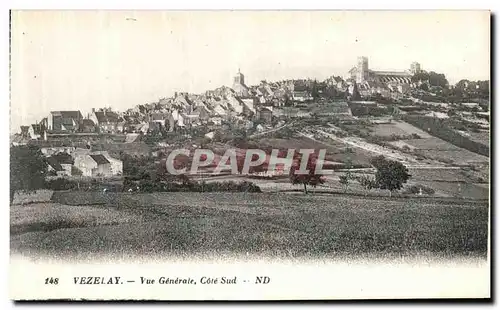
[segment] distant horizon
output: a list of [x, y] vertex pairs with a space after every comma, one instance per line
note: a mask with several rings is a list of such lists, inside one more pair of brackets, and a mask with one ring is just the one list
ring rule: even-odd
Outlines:
[[475, 80], [490, 80], [490, 16], [488, 11], [434, 11], [395, 12], [289, 11], [275, 12], [213, 11], [209, 12], [99, 11], [12, 11], [11, 80], [11, 133], [19, 132], [19, 126], [38, 122], [52, 110], [80, 110], [84, 116], [93, 108], [108, 107], [121, 111], [181, 92], [197, 94], [223, 86], [232, 87], [232, 77], [240, 70], [244, 74], [247, 85], [257, 85], [261, 80], [274, 81], [309, 78], [321, 81], [332, 75], [346, 77], [348, 70], [356, 65], [357, 57], [367, 56], [370, 70], [408, 70], [412, 61], [420, 62], [423, 70], [444, 73], [451, 85], [462, 79]]

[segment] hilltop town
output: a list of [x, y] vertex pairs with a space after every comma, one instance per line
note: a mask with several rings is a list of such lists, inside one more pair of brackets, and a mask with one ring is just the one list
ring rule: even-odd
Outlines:
[[[51, 111], [37, 123], [21, 127], [19, 133], [12, 137], [12, 145], [38, 145], [46, 157], [51, 177], [64, 178], [81, 177], [123, 179], [131, 176], [130, 167], [147, 158], [148, 162], [159, 164], [172, 149], [180, 147], [195, 149], [204, 146], [220, 154], [229, 147], [244, 149], [251, 146], [289, 148], [302, 148], [308, 146], [316, 149], [327, 147], [330, 151], [327, 161], [341, 171], [359, 169], [366, 174], [371, 168], [369, 158], [379, 155], [401, 162], [413, 170], [413, 177], [420, 189], [433, 187], [442, 196], [484, 196], [489, 178], [489, 81], [474, 81], [462, 80], [453, 86], [449, 84], [444, 74], [424, 71], [419, 63], [411, 63], [408, 69], [400, 71], [377, 71], [369, 69], [368, 58], [359, 56], [358, 62], [348, 73], [348, 78], [333, 75], [323, 81], [307, 79], [276, 81], [262, 81], [257, 85], [246, 85], [244, 73], [237, 71], [230, 87], [225, 86], [199, 94], [179, 92], [168, 98], [161, 98], [156, 102], [140, 104], [125, 111], [117, 111], [104, 107], [96, 107], [87, 116], [78, 111]], [[437, 169], [450, 174], [452, 181], [467, 182], [467, 193], [443, 177], [429, 178], [429, 172]], [[287, 188], [278, 180], [260, 183], [261, 188]], [[279, 177], [283, 171], [266, 172], [265, 178]], [[431, 181], [444, 181], [441, 187], [432, 186]]]

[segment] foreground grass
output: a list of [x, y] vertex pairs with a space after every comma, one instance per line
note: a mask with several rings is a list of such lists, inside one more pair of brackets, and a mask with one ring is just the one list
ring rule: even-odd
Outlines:
[[488, 205], [469, 202], [461, 204], [429, 201], [415, 199], [387, 200], [338, 196], [226, 193], [193, 193], [113, 194], [71, 193], [63, 199], [68, 204], [76, 204], [92, 200], [99, 201], [102, 205], [93, 206], [61, 205], [53, 203], [11, 207], [11, 248], [13, 252], [22, 254], [78, 256], [82, 257], [111, 254], [122, 255], [207, 255], [221, 253], [232, 253], [236, 255], [255, 254], [278, 257], [399, 256], [423, 255], [445, 257], [469, 256], [487, 257]]

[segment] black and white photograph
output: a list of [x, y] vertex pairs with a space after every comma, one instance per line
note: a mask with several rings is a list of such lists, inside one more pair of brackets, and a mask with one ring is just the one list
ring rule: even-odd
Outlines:
[[122, 300], [259, 300], [457, 298], [490, 298], [490, 133], [491, 86], [490, 81], [490, 11], [480, 11], [304, 11], [30, 10], [10, 10], [10, 268], [10, 298], [17, 300]]

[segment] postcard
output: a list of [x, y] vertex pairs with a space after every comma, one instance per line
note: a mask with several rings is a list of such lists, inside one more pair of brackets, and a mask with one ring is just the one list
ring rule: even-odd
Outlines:
[[11, 300], [341, 300], [491, 298], [490, 251], [490, 19], [488, 11], [202, 11], [11, 10], [10, 34], [10, 250], [9, 283]]

